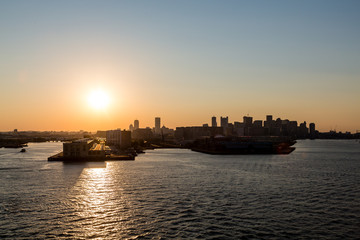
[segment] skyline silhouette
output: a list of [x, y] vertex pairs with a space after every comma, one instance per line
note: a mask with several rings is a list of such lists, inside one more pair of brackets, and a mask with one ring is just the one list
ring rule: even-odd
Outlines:
[[323, 132], [331, 130], [355, 132], [360, 129], [359, 93], [360, 61], [360, 1], [345, 1], [321, 0], [296, 2], [280, 1], [230, 1], [226, 2], [160, 1], [107, 1], [103, 2], [93, 1], [80, 2], [66, 1], [53, 2], [43, 1], [0, 1], [0, 30], [2, 34], [0, 41], [0, 90], [0, 112], [1, 116], [0, 131], [10, 131], [14, 129], [35, 130], [88, 130], [126, 128], [133, 119], [141, 119], [144, 125], [152, 125], [154, 116], [162, 116], [168, 127], [200, 125], [214, 114], [239, 119], [248, 114], [259, 120], [268, 114], [285, 118], [316, 123], [318, 129]]

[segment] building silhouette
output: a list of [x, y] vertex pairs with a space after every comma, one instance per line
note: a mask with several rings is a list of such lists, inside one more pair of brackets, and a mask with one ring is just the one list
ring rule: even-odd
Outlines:
[[139, 128], [139, 120], [135, 119], [137, 120], [134, 120], [134, 130], [140, 129]]
[[210, 126], [214, 127], [217, 127], [217, 121], [215, 116], [213, 116], [212, 119], [212, 125]]
[[228, 116], [226, 117], [220, 117], [220, 121], [221, 127], [226, 128], [228, 125]]
[[155, 134], [161, 134], [161, 118], [159, 117], [155, 117]]

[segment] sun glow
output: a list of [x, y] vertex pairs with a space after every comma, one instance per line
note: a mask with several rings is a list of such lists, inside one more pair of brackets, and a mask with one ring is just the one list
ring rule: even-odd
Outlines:
[[102, 90], [100, 89], [99, 89], [92, 91], [88, 96], [88, 102], [91, 107], [97, 110], [105, 109], [109, 105], [110, 99], [108, 94]]

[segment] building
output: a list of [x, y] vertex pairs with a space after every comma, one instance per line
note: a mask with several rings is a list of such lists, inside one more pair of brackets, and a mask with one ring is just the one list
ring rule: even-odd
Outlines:
[[243, 118], [243, 122], [246, 128], [247, 127], [251, 127], [252, 125], [253, 118], [248, 116], [244, 116]]
[[234, 124], [234, 132], [235, 136], [244, 136], [244, 123], [239, 122], [235, 121]]
[[316, 138], [316, 136], [315, 123], [310, 123], [309, 126], [309, 137], [312, 139]]
[[297, 135], [298, 138], [303, 139], [307, 138], [308, 136], [308, 129], [306, 125], [306, 121], [305, 120], [302, 124], [301, 122], [298, 128]]
[[132, 134], [132, 138], [136, 140], [149, 140], [153, 138], [153, 134], [152, 129], [148, 128], [137, 128], [139, 129], [135, 129]]
[[212, 119], [212, 125], [210, 126], [214, 127], [217, 127], [217, 121], [215, 116], [213, 116]]
[[97, 143], [95, 140], [86, 138], [85, 139], [81, 139], [70, 142], [67, 142], [63, 143], [63, 156], [66, 158], [90, 158], [94, 157], [96, 158], [101, 157], [101, 158], [105, 157], [105, 147], [103, 143]]
[[106, 131], [101, 131], [99, 129], [95, 135], [96, 137], [105, 138], [106, 138]]
[[137, 120], [134, 120], [134, 130], [140, 129], [139, 128], [139, 120], [135, 119]]
[[129, 148], [131, 145], [131, 131], [129, 131], [117, 129], [118, 130], [111, 130], [107, 131], [106, 140], [107, 145], [111, 146], [111, 145], [120, 147], [121, 148]]
[[64, 157], [75, 157], [73, 156], [80, 157], [85, 157], [89, 155], [88, 153], [94, 142], [94, 140], [88, 139], [79, 139], [81, 140], [76, 140], [71, 142], [67, 142], [63, 143], [63, 151]]
[[262, 126], [262, 120], [256, 120], [253, 122], [253, 126], [259, 128], [263, 127]]
[[224, 128], [228, 127], [228, 116], [226, 117], [220, 117], [221, 128], [222, 127]]
[[120, 146], [121, 142], [121, 130], [119, 129], [115, 130], [112, 130], [106, 131], [106, 141], [107, 145], [111, 146], [112, 145], [116, 145]]
[[120, 148], [121, 148], [125, 149], [131, 147], [132, 135], [131, 131], [127, 131], [123, 130], [122, 132], [121, 130], [121, 137]]
[[155, 131], [154, 129], [155, 134], [161, 134], [161, 118], [159, 117], [155, 117]]

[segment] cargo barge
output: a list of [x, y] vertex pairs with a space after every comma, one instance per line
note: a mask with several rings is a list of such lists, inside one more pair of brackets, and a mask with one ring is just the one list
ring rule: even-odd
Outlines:
[[295, 147], [291, 147], [297, 142], [288, 138], [276, 137], [211, 137], [202, 139], [197, 140], [192, 144], [191, 150], [194, 151], [208, 154], [225, 155], [260, 154], [289, 154], [295, 150]]
[[112, 154], [104, 156], [90, 156], [84, 157], [78, 156], [80, 157], [72, 156], [64, 156], [62, 151], [59, 153], [54, 155], [48, 158], [48, 161], [54, 161], [73, 162], [95, 162], [114, 161], [128, 161], [135, 160], [135, 155], [130, 154], [126, 155], [116, 155]]

